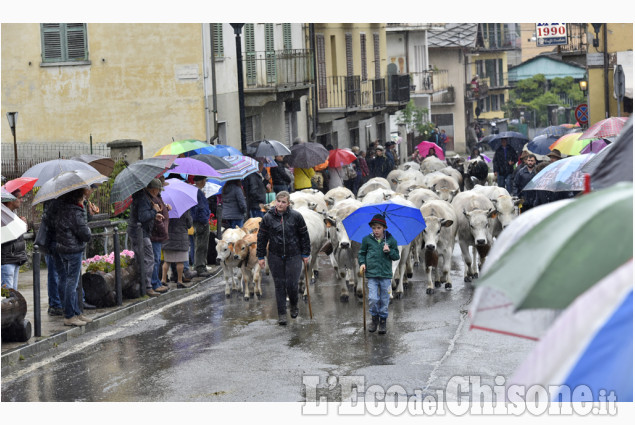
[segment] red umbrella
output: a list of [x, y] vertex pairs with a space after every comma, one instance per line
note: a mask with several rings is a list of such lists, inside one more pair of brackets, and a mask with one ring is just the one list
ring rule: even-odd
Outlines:
[[335, 149], [330, 151], [329, 152], [328, 160], [330, 168], [341, 167], [347, 165], [351, 163], [357, 159], [356, 155], [351, 151], [347, 149]]
[[3, 186], [7, 191], [11, 193], [19, 189], [22, 196], [31, 190], [34, 186], [38, 179], [33, 177], [20, 177], [9, 181]]
[[628, 119], [627, 117], [610, 117], [594, 124], [581, 134], [580, 139], [595, 139], [618, 136]]
[[445, 160], [445, 157], [442, 148], [432, 142], [427, 141], [423, 141], [416, 146], [419, 152], [422, 157], [427, 157], [429, 152], [430, 148], [434, 149], [437, 157], [442, 160]]

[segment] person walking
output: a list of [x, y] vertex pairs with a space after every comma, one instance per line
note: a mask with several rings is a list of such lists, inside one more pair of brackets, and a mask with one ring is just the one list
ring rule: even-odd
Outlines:
[[[194, 185], [198, 188], [197, 197], [197, 205], [193, 206], [190, 211], [192, 215], [193, 225], [195, 233], [194, 234], [195, 249], [194, 258], [194, 267], [198, 277], [209, 277], [210, 275], [207, 270], [207, 255], [210, 231], [209, 226], [210, 208], [206, 197], [202, 190], [206, 182], [206, 177], [202, 176], [193, 176]], [[223, 210], [223, 217], [225, 214], [225, 210]], [[223, 196], [223, 203], [226, 201]], [[225, 208], [225, 203], [222, 207]]]
[[385, 217], [377, 213], [369, 222], [372, 232], [364, 237], [358, 255], [358, 261], [360, 265], [360, 274], [366, 273], [368, 280], [368, 289], [369, 311], [372, 319], [368, 329], [370, 333], [374, 332], [379, 328], [378, 334], [385, 334], [388, 315], [388, 307], [390, 299], [389, 291], [392, 278], [392, 262], [400, 259], [397, 242], [393, 236], [388, 232]]
[[184, 262], [188, 260], [189, 244], [188, 230], [193, 223], [189, 209], [181, 217], [169, 219], [168, 232], [168, 238], [162, 242], [162, 247], [164, 255], [164, 260], [162, 268], [162, 272], [161, 285], [167, 286], [168, 270], [173, 262], [176, 264], [176, 288], [189, 288], [191, 284], [184, 284]]
[[384, 147], [378, 144], [375, 149], [375, 157], [367, 162], [370, 170], [370, 174], [371, 178], [376, 177], [381, 177], [386, 178], [389, 173], [393, 168], [388, 158], [384, 154]]
[[508, 145], [508, 138], [501, 138], [501, 146], [496, 150], [493, 161], [493, 170], [496, 177], [498, 186], [506, 188], [510, 194], [512, 190], [511, 185], [511, 177], [514, 170], [514, 165], [518, 159], [518, 156], [513, 147]]
[[439, 145], [442, 149], [445, 157], [448, 138], [448, 137], [445, 130], [441, 129], [438, 138]]
[[261, 204], [266, 204], [266, 194], [271, 188], [271, 184], [267, 181], [263, 175], [263, 166], [262, 162], [258, 163], [259, 170], [257, 173], [253, 173], [247, 176], [243, 181], [243, 186], [249, 214], [250, 218], [261, 217], [265, 214], [261, 210]]
[[291, 179], [285, 169], [285, 165], [283, 161], [284, 157], [280, 155], [279, 156], [275, 156], [275, 160], [278, 166], [276, 167], [271, 167], [270, 172], [272, 180], [273, 190], [276, 193], [283, 191], [288, 191], [291, 183]]
[[[19, 267], [27, 261], [26, 246], [26, 242], [23, 235], [22, 235], [14, 240], [6, 242], [1, 245], [0, 264], [1, 262], [1, 286], [4, 288], [18, 290]], [[14, 213], [22, 205], [22, 196], [19, 189], [11, 193], [17, 199], [10, 201], [6, 201], [2, 203]], [[20, 219], [26, 222], [26, 218], [21, 216]]]
[[[512, 196], [520, 197], [524, 188], [532, 179], [536, 174], [536, 156], [530, 152], [525, 158], [525, 164], [518, 169], [513, 180], [512, 187]], [[532, 208], [534, 204], [535, 191], [524, 192], [523, 212]]]
[[257, 248], [256, 252], [261, 269], [265, 269], [265, 255], [267, 257], [269, 268], [274, 281], [279, 325], [287, 325], [286, 312], [286, 298], [289, 297], [291, 318], [296, 318], [298, 314], [298, 284], [303, 264], [307, 268], [310, 257], [311, 249], [309, 236], [306, 224], [302, 215], [298, 212], [290, 208], [290, 196], [288, 192], [283, 191], [276, 194], [275, 207], [271, 208], [264, 216], [257, 235]]
[[239, 180], [230, 180], [223, 185], [222, 194], [223, 206], [222, 217], [225, 229], [232, 229], [237, 226], [242, 227], [244, 223], [244, 218], [248, 210], [247, 203]]
[[87, 243], [91, 238], [91, 231], [87, 224], [83, 203], [84, 197], [84, 190], [80, 188], [62, 196], [60, 205], [55, 218], [57, 250], [61, 259], [61, 266], [59, 277], [60, 296], [63, 300], [64, 318], [64, 326], [82, 326], [93, 321], [83, 314], [79, 307], [79, 301], [77, 295], [77, 287], [81, 279], [82, 258]]

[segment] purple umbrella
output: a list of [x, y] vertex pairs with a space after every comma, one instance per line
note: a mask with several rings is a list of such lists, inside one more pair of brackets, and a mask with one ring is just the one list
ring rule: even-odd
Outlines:
[[600, 139], [598, 140], [593, 140], [580, 151], [580, 154], [593, 153], [597, 153], [606, 147], [608, 144], [604, 139]]
[[197, 196], [198, 188], [192, 185], [186, 183], [178, 179], [166, 179], [167, 186], [164, 186], [161, 196], [165, 203], [171, 205], [172, 208], [169, 212], [169, 218], [178, 218], [180, 217], [193, 206], [197, 204]]
[[216, 170], [206, 163], [197, 159], [191, 158], [177, 158], [173, 163], [177, 165], [168, 171], [172, 173], [205, 176], [212, 177], [216, 177], [221, 176]]

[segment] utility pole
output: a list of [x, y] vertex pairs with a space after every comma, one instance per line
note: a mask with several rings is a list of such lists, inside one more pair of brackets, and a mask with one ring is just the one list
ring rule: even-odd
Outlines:
[[229, 23], [234, 28], [236, 47], [238, 88], [240, 121], [241, 139], [241, 150], [245, 155], [247, 150], [246, 141], [245, 115], [244, 94], [243, 71], [242, 57], [241, 40], [241, 33], [244, 23]]

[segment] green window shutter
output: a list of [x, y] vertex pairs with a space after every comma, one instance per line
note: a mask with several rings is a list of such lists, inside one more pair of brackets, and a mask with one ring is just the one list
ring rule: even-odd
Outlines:
[[286, 50], [291, 50], [292, 48], [291, 24], [289, 23], [283, 23], [283, 49]]
[[367, 61], [366, 42], [366, 34], [362, 33], [360, 35], [360, 42], [361, 64], [361, 81], [368, 81]]
[[249, 23], [244, 26], [245, 31], [244, 36], [245, 49], [246, 63], [246, 76], [248, 85], [255, 85], [257, 80], [256, 64], [256, 60], [254, 32], [254, 23], [249, 24]]
[[220, 58], [225, 56], [224, 55], [223, 38], [222, 23], [212, 23], [213, 27], [214, 47], [213, 45], [214, 51], [214, 57]]
[[499, 86], [504, 86], [504, 78], [503, 65], [503, 61], [502, 59], [498, 59], [498, 70]]
[[380, 70], [381, 65], [380, 56], [380, 44], [379, 33], [373, 33], [374, 50], [375, 72], [375, 79], [377, 79], [381, 78], [381, 74]]
[[276, 65], [275, 56], [274, 33], [274, 27], [273, 23], [265, 23], [265, 55], [266, 67], [267, 83], [274, 83], [276, 80]]
[[323, 34], [316, 34], [316, 45], [317, 67], [318, 96], [319, 104], [319, 108], [325, 108], [328, 106], [327, 89], [326, 66], [325, 43], [325, 39]]
[[83, 61], [88, 59], [88, 55], [86, 31], [86, 24], [82, 23], [71, 23], [67, 24], [53, 23], [41, 24], [42, 50], [42, 58], [43, 62]]
[[52, 24], [41, 24], [42, 48], [42, 58], [43, 62], [63, 61], [61, 30], [61, 24], [50, 23]]
[[87, 60], [86, 37], [85, 24], [81, 23], [70, 23], [66, 25], [67, 57], [68, 60]]

